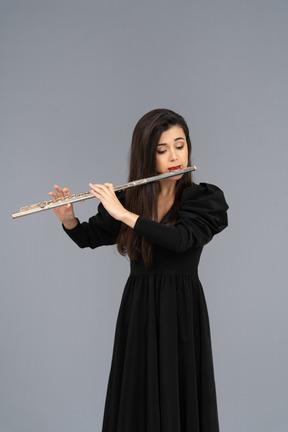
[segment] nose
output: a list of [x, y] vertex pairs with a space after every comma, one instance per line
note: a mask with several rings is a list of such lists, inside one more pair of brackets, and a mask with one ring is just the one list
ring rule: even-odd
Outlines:
[[170, 157], [171, 161], [173, 161], [177, 160], [177, 156], [175, 148], [172, 148], [171, 151]]

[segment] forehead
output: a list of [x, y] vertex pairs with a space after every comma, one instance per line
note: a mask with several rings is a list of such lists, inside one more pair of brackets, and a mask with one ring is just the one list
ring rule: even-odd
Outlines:
[[176, 125], [170, 128], [162, 133], [159, 140], [159, 143], [164, 143], [169, 141], [173, 141], [178, 138], [181, 138], [186, 139], [185, 134], [183, 130], [180, 126]]

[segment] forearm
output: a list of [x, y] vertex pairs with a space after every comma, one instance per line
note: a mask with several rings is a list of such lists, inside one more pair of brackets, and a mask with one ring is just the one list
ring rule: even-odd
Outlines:
[[203, 246], [210, 241], [213, 235], [208, 225], [200, 225], [191, 219], [187, 218], [180, 221], [173, 226], [163, 224], [144, 217], [139, 217], [136, 222], [134, 227], [134, 231], [153, 243], [159, 246], [172, 250], [177, 253], [185, 252], [188, 249], [192, 247], [199, 247]]
[[134, 227], [136, 223], [139, 216], [126, 210], [125, 210], [118, 220], [125, 224], [131, 228], [134, 229]]

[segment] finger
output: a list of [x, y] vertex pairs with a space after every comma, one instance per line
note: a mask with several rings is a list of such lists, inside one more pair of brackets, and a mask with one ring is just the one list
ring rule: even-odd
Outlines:
[[63, 189], [58, 186], [59, 185], [54, 185], [54, 189], [58, 192], [60, 198], [63, 197], [64, 197]]
[[99, 193], [104, 192], [108, 189], [103, 185], [99, 184], [95, 184], [89, 183], [89, 185], [91, 188], [92, 189], [97, 192]]
[[[54, 192], [56, 191], [52, 191], [48, 193], [49, 195], [54, 197], [55, 199], [58, 198], [58, 193]], [[59, 188], [57, 187], [59, 186], [55, 185], [54, 184], [54, 189], [57, 191], [57, 189], [55, 189], [56, 187]]]
[[95, 185], [91, 183], [89, 183], [90, 189], [91, 187], [91, 192], [94, 196], [98, 198], [100, 195], [100, 188], [99, 190], [98, 185], [95, 184]]
[[114, 186], [112, 183], [105, 183], [104, 185], [108, 188], [110, 192], [115, 193]]
[[106, 183], [104, 184], [100, 184], [94, 185], [98, 190], [108, 195], [114, 194], [114, 185], [110, 183]]
[[53, 197], [55, 201], [57, 198], [58, 200], [58, 196], [56, 192], [49, 192], [49, 195]]
[[98, 199], [103, 203], [104, 202], [111, 197], [111, 193], [108, 187], [104, 185], [99, 184], [95, 184], [89, 183], [89, 185], [91, 188], [91, 193]]
[[63, 191], [64, 195], [69, 196], [70, 196], [70, 189], [66, 187], [62, 189], [64, 190]]

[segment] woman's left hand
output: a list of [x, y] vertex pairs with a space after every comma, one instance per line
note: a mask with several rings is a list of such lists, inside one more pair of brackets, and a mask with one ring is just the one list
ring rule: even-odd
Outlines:
[[115, 193], [114, 189], [114, 185], [110, 183], [106, 183], [102, 185], [100, 184], [96, 184], [88, 183], [91, 188], [91, 193], [97, 198], [98, 198], [110, 215], [114, 218], [124, 223], [132, 228], [134, 228], [136, 222], [139, 216], [130, 212], [124, 208], [118, 199]]
[[122, 205], [118, 199], [114, 191], [114, 186], [110, 183], [100, 184], [96, 184], [88, 183], [91, 188], [91, 193], [97, 198], [98, 198], [110, 215], [119, 221], [121, 217], [126, 210]]

